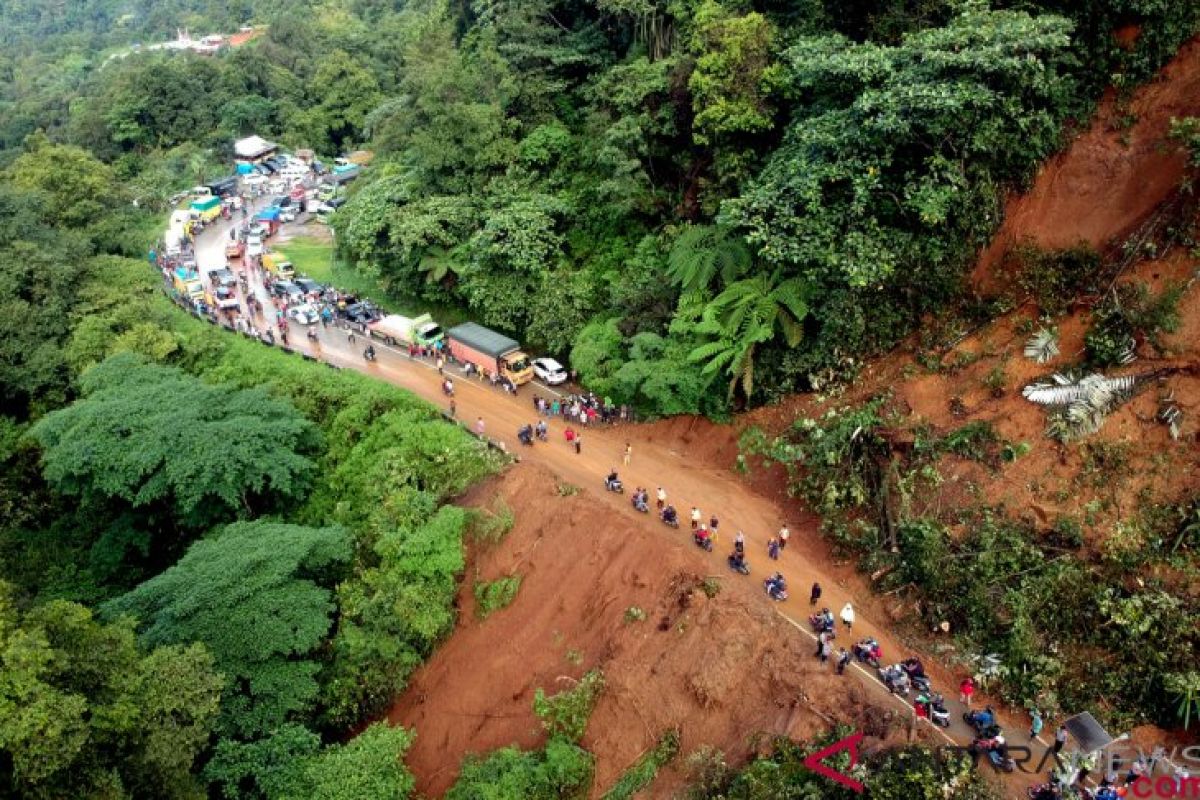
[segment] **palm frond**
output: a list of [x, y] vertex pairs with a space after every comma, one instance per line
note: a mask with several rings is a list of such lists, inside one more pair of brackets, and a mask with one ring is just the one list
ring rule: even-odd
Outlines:
[[1024, 355], [1040, 364], [1046, 363], [1059, 355], [1058, 338], [1057, 332], [1051, 329], [1041, 328], [1031, 337], [1027, 341], [1024, 348]]
[[1129, 400], [1144, 381], [1144, 376], [1123, 376], [1110, 378], [1094, 373], [1078, 379], [1055, 373], [1051, 381], [1032, 384], [1023, 388], [1023, 395], [1032, 402], [1051, 407], [1047, 430], [1049, 436], [1064, 441], [1091, 435], [1098, 431], [1110, 413]]

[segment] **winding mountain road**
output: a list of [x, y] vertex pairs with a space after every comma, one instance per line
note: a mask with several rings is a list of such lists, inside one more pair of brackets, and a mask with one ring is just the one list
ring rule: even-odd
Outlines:
[[[766, 542], [790, 516], [787, 510], [752, 491], [732, 472], [692, 461], [667, 447], [640, 438], [638, 425], [587, 427], [582, 430], [582, 451], [579, 455], [564, 440], [565, 420], [550, 419], [550, 442], [521, 447], [515, 433], [520, 426], [538, 420], [531, 400], [537, 392], [547, 397], [552, 391], [536, 384], [522, 387], [518, 396], [511, 396], [482, 382], [466, 378], [453, 366], [445, 369], [455, 382], [458, 419], [471, 428], [482, 417], [487, 436], [523, 458], [542, 463], [563, 481], [582, 487], [610, 505], [614, 514], [640, 515], [630, 508], [628, 495], [613, 495], [601, 487], [609, 468], [617, 467], [626, 486], [664, 487], [683, 519], [694, 505], [707, 517], [715, 513], [721, 520], [721, 534], [715, 552], [707, 555], [691, 545], [686, 523], [677, 531], [662, 525], [653, 512], [643, 517], [643, 523], [693, 552], [701, 570], [724, 571], [723, 560], [736, 530], [744, 531], [751, 576], [745, 579], [757, 583], [776, 568], [786, 575], [793, 597], [776, 608], [792, 625], [797, 635], [816, 642], [807, 622], [809, 585], [818, 581], [823, 588], [822, 604], [836, 612], [847, 602], [853, 602], [857, 615], [852, 636], [842, 632], [838, 642], [843, 645], [871, 635], [880, 642], [886, 663], [893, 663], [913, 653], [868, 611], [879, 608], [859, 579], [846, 579], [823, 570], [816, 557], [819, 545], [817, 530], [793, 528], [793, 534], [779, 561], [771, 563], [766, 556]], [[357, 370], [405, 389], [444, 409], [447, 405], [435, 366], [374, 341], [378, 359], [370, 364], [362, 358], [363, 336], [350, 343], [347, 331], [337, 327], [320, 328], [317, 341], [309, 341], [299, 326], [291, 325], [289, 347], [338, 367]], [[973, 735], [961, 718], [964, 707], [957, 702], [957, 680], [925, 654], [921, 654], [952, 716], [950, 729], [933, 728], [946, 744], [968, 745]], [[207, 286], [208, 273], [227, 266], [224, 249], [235, 221], [221, 221], [198, 236], [195, 256]], [[1034, 782], [1036, 769], [1046, 750], [1046, 741], [1028, 739], [1027, 720], [1002, 719], [1009, 744], [1029, 747], [1032, 753], [1025, 776], [1017, 775], [1004, 783], [1014, 792]], [[874, 670], [852, 662], [851, 670], [876, 692], [880, 703], [895, 703], [911, 711], [911, 703], [889, 693], [878, 680]], [[263, 300], [270, 319], [271, 304], [257, 270], [248, 270], [251, 290]], [[633, 443], [632, 464], [622, 464], [626, 441]]]

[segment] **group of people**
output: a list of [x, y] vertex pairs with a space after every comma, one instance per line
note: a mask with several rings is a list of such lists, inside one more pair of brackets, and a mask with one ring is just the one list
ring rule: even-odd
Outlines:
[[535, 410], [539, 415], [549, 417], [561, 417], [577, 425], [584, 426], [624, 422], [630, 419], [629, 408], [625, 405], [618, 406], [606, 400], [600, 400], [593, 393], [583, 395], [568, 395], [563, 398], [547, 398], [535, 394], [532, 401]]

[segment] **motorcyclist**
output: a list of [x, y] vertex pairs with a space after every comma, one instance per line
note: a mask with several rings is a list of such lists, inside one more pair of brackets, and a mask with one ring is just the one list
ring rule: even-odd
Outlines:
[[660, 514], [663, 521], [669, 524], [677, 524], [677, 512], [673, 505], [667, 505]]
[[614, 468], [612, 468], [605, 481], [606, 488], [613, 490], [615, 487], [619, 481], [618, 471]]
[[745, 559], [744, 550], [740, 548], [735, 548], [728, 558], [731, 567], [740, 570], [745, 568]]
[[518, 429], [518, 438], [523, 444], [532, 445], [533, 441], [533, 429], [531, 425], [527, 424]]
[[448, 396], [454, 396], [454, 386], [453, 382], [450, 378], [446, 378], [443, 383], [443, 392]]
[[776, 572], [767, 579], [767, 590], [770, 595], [774, 596], [778, 596], [786, 591], [786, 582], [782, 573]]
[[539, 420], [535, 427], [535, 432], [538, 438], [544, 441], [548, 438], [548, 428], [547, 423], [543, 420]]
[[710, 533], [707, 527], [702, 522], [694, 532], [694, 537], [698, 542], [702, 543], [708, 540], [710, 536]]
[[740, 556], [744, 555], [745, 540], [744, 533], [739, 530], [736, 535], [734, 542], [735, 552]]
[[373, 345], [369, 344], [364, 351], [364, 357], [368, 360], [375, 361], [376, 353], [375, 349]]
[[648, 512], [648, 497], [646, 491], [640, 488], [632, 496], [631, 503], [635, 509], [641, 512]]
[[919, 658], [911, 657], [902, 661], [902, 666], [911, 678], [918, 678], [925, 677], [923, 665]]

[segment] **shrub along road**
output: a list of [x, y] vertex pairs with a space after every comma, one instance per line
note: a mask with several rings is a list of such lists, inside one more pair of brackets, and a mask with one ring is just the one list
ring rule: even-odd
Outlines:
[[[914, 654], [866, 613], [872, 604], [860, 582], [840, 580], [816, 560], [817, 529], [795, 525], [787, 548], [776, 563], [766, 557], [766, 542], [790, 516], [782, 507], [750, 490], [730, 471], [691, 461], [667, 446], [640, 440], [637, 425], [584, 427], [580, 455], [564, 440], [565, 420], [549, 420], [549, 441], [521, 447], [516, 436], [519, 427], [536, 422], [533, 395], [549, 391], [535, 384], [522, 387], [518, 396], [510, 396], [484, 382], [463, 377], [456, 367], [447, 365], [445, 373], [454, 380], [458, 420], [471, 427], [482, 416], [487, 436], [521, 458], [538, 460], [565, 482], [590, 491], [609, 504], [614, 514], [641, 516], [629, 506], [632, 487], [646, 486], [652, 495], [660, 484], [684, 521], [693, 505], [700, 508], [706, 521], [714, 513], [721, 521], [721, 532], [713, 553], [706, 554], [693, 546], [686, 521], [677, 531], [662, 524], [652, 510], [642, 522], [694, 552], [698, 571], [721, 575], [725, 581], [753, 581], [756, 588], [775, 569], [785, 574], [792, 597], [776, 609], [794, 626], [798, 635], [816, 643], [807, 621], [809, 586], [818, 581], [823, 588], [821, 603], [836, 614], [847, 601], [855, 605], [856, 617], [852, 634], [841, 629], [836, 644], [848, 647], [855, 641], [871, 635], [880, 642], [886, 664]], [[360, 333], [352, 344], [346, 329], [318, 326], [319, 338], [314, 344], [294, 323], [289, 330], [289, 347], [341, 368], [352, 368], [402, 387], [444, 409], [448, 407], [435, 366], [425, 361], [410, 359], [406, 353], [374, 341], [378, 360], [367, 363], [361, 354], [367, 342]], [[956, 701], [958, 679], [921, 654], [937, 690], [943, 694], [953, 722], [949, 730], [936, 729], [939, 740], [965, 746], [971, 742], [971, 730], [960, 720], [964, 707]], [[196, 243], [197, 262], [204, 275], [227, 266], [223, 250], [234, 222], [222, 222], [202, 233]], [[1009, 744], [1031, 747], [1030, 772], [1041, 762], [1046, 744], [1029, 740], [1026, 719], [1002, 719]], [[749, 578], [727, 571], [724, 560], [737, 530], [745, 533]], [[854, 664], [850, 669], [878, 693], [882, 703], [898, 703], [911, 711], [911, 702], [892, 696], [877, 679], [874, 670]], [[628, 492], [617, 496], [603, 489], [604, 476], [615, 466]], [[270, 318], [271, 304], [258, 274], [251, 274], [250, 288], [263, 300]], [[633, 445], [632, 465], [622, 465], [626, 440]], [[758, 587], [763, 603], [772, 603]], [[592, 530], [580, 535], [604, 535]], [[1032, 775], [1020, 781], [1027, 786]]]

